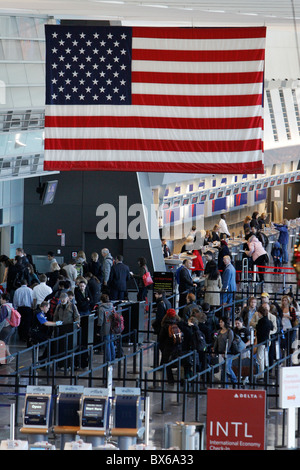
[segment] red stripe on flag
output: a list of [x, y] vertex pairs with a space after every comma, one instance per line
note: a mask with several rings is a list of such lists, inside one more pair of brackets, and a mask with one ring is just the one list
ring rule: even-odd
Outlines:
[[255, 61], [264, 60], [265, 52], [263, 49], [243, 50], [216, 50], [210, 51], [179, 50], [137, 49], [132, 49], [132, 60], [155, 61], [190, 62], [225, 62], [248, 61]]
[[262, 72], [254, 72], [232, 73], [192, 73], [188, 74], [184, 73], [176, 73], [132, 71], [132, 82], [139, 83], [155, 83], [186, 84], [231, 84], [262, 83], [264, 74]]
[[47, 171], [59, 170], [57, 171], [67, 171], [71, 170], [80, 171], [85, 170], [118, 171], [124, 171], [159, 172], [170, 172], [170, 168], [173, 172], [180, 173], [206, 173], [213, 174], [218, 169], [220, 173], [227, 174], [237, 174], [237, 166], [241, 173], [263, 173], [264, 167], [261, 161], [245, 163], [221, 163], [223, 164], [209, 163], [202, 164], [179, 162], [181, 163], [167, 162], [154, 162], [156, 163], [141, 161], [113, 161], [109, 162], [105, 161], [60, 161], [44, 161], [44, 169]]
[[136, 94], [132, 94], [132, 105], [157, 106], [173, 106], [196, 107], [223, 107], [246, 106], [254, 106], [262, 104], [262, 94], [244, 95], [226, 95], [206, 96], [184, 95], [180, 96], [172, 95], [137, 94]]
[[263, 120], [261, 117], [238, 118], [206, 118], [169, 118], [165, 117], [123, 116], [45, 116], [45, 128], [96, 128], [100, 127], [117, 128], [137, 128], [178, 129], [239, 129], [262, 128]]
[[176, 28], [146, 27], [132, 27], [132, 33], [133, 37], [154, 38], [183, 39], [219, 39], [262, 38], [266, 38], [266, 27], [232, 28]]
[[211, 141], [159, 140], [129, 139], [93, 139], [89, 138], [85, 139], [57, 139], [45, 138], [45, 150], [126, 150], [155, 151], [188, 152], [241, 152], [261, 150], [262, 144], [261, 140], [257, 139], [236, 141]]

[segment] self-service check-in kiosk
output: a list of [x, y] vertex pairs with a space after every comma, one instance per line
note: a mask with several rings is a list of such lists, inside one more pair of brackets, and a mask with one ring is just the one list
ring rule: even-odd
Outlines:
[[107, 388], [85, 388], [81, 398], [80, 411], [80, 429], [78, 433], [80, 436], [85, 438], [86, 442], [92, 443], [93, 447], [103, 446], [109, 427], [109, 409], [110, 411], [109, 393]]
[[84, 386], [59, 385], [58, 389], [57, 408], [57, 414], [56, 425], [54, 428], [54, 433], [60, 435], [61, 439], [60, 449], [64, 449], [66, 441], [72, 441], [77, 435], [77, 433], [80, 428], [79, 418], [80, 404], [81, 398], [84, 391]]
[[118, 438], [118, 446], [120, 450], [128, 450], [130, 446], [136, 445], [137, 438], [141, 438], [144, 432], [144, 429], [142, 425], [142, 418], [141, 393], [139, 388], [116, 387], [115, 392], [115, 397], [113, 406], [114, 416], [114, 426], [111, 430], [111, 435]]
[[52, 424], [52, 387], [32, 386], [27, 386], [25, 398], [25, 403], [23, 411], [23, 426], [20, 431], [25, 434], [27, 434], [29, 443], [41, 441], [45, 441], [45, 438]]

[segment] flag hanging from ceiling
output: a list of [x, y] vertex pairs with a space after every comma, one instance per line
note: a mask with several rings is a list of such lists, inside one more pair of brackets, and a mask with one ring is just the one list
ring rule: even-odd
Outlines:
[[46, 105], [44, 170], [102, 170], [222, 174], [237, 173], [241, 174], [263, 173], [263, 88], [266, 27], [232, 28], [183, 28], [46, 25]]

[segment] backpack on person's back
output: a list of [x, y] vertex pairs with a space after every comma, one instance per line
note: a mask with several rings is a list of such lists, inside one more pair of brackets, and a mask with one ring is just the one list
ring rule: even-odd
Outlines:
[[114, 334], [120, 334], [123, 332], [124, 328], [124, 318], [122, 314], [113, 309], [112, 313], [111, 314], [111, 333]]

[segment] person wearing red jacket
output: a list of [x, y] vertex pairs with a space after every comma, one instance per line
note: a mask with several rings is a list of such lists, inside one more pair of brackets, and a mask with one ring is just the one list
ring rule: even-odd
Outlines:
[[201, 249], [197, 249], [199, 250], [193, 250], [192, 255], [197, 257], [195, 258], [193, 258], [192, 270], [195, 275], [200, 276], [204, 271], [204, 266]]

